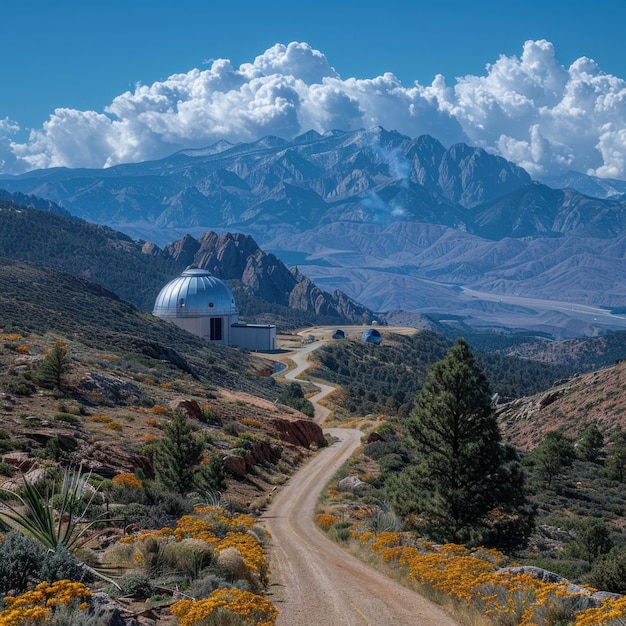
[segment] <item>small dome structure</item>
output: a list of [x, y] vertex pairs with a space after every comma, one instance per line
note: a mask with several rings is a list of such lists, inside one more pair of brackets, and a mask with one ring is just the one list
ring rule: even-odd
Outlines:
[[232, 292], [226, 284], [206, 270], [195, 268], [188, 268], [182, 274], [165, 285], [161, 290], [155, 302], [153, 314], [163, 318], [170, 318], [239, 315]]
[[238, 322], [238, 312], [232, 292], [226, 284], [206, 270], [191, 267], [186, 269], [182, 274], [165, 285], [157, 296], [153, 310], [153, 314], [171, 322], [183, 329], [212, 342], [230, 345], [231, 326]]
[[276, 325], [246, 324], [238, 323], [238, 310], [231, 290], [224, 282], [212, 275], [209, 271], [190, 266], [182, 274], [165, 285], [157, 296], [153, 310], [154, 315], [168, 321], [185, 330], [210, 342], [252, 350], [274, 350], [276, 342]]
[[381, 333], [377, 329], [374, 328], [363, 331], [360, 339], [364, 342], [376, 344], [380, 344], [382, 340]]

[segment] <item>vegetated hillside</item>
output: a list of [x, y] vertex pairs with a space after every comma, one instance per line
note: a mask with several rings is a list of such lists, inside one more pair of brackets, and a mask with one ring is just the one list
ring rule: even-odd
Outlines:
[[[0, 409], [3, 424], [4, 450], [15, 449], [48, 458], [55, 451], [68, 459], [96, 467], [106, 466], [109, 476], [120, 471], [151, 470], [151, 459], [144, 445], [163, 436], [159, 429], [181, 402], [197, 431], [207, 430], [207, 455], [234, 459], [224, 465], [229, 474], [231, 495], [262, 500], [271, 488], [271, 476], [279, 472], [277, 463], [283, 459], [285, 472], [305, 456], [310, 445], [326, 445], [320, 428], [292, 406], [304, 404], [300, 398], [294, 398], [289, 387], [270, 376], [275, 362], [232, 348], [210, 344], [123, 301], [101, 287], [70, 274], [13, 261], [0, 260]], [[38, 365], [58, 339], [67, 346], [71, 366], [61, 392], [39, 384]], [[267, 473], [251, 482], [246, 476], [260, 462]]]
[[[64, 582], [51, 588], [59, 595], [76, 580], [105, 596], [107, 620], [91, 605], [75, 603], [59, 616], [58, 604], [50, 602], [38, 612], [58, 610], [53, 623], [61, 624], [97, 623], [176, 624], [170, 607], [183, 588], [195, 598], [205, 598], [217, 587], [237, 600], [246, 588], [239, 610], [248, 609], [251, 593], [262, 594], [267, 588], [267, 561], [263, 550], [266, 534], [255, 519], [273, 492], [314, 449], [327, 445], [321, 428], [301, 412], [312, 408], [296, 383], [297, 390], [270, 377], [275, 363], [233, 348], [212, 345], [125, 302], [103, 287], [65, 272], [4, 259], [0, 261], [0, 484], [3, 490], [3, 525], [11, 511], [23, 511], [24, 501], [11, 493], [28, 483], [34, 488], [20, 490], [42, 522], [32, 534], [23, 524], [10, 532], [3, 526], [0, 566], [0, 595], [28, 593], [40, 580]], [[220, 557], [220, 550], [237, 545], [235, 564]], [[38, 604], [42, 586], [26, 597]], [[67, 498], [59, 498], [62, 483], [71, 486]], [[185, 540], [171, 531], [184, 525]], [[103, 583], [96, 573], [105, 571], [108, 582]], [[88, 572], [82, 564], [89, 557]]]
[[63, 270], [97, 283], [116, 293], [118, 296], [144, 310], [152, 310], [156, 296], [163, 285], [185, 268], [178, 263], [162, 254], [152, 254], [139, 243], [127, 236], [104, 226], [95, 225], [81, 219], [57, 215], [53, 213], [6, 204], [0, 211], [0, 256], [34, 263], [40, 265]]
[[587, 425], [594, 423], [608, 438], [619, 428], [626, 430], [626, 362], [622, 361], [611, 366], [584, 374], [575, 375], [559, 381], [552, 387], [544, 392], [519, 398], [500, 407], [499, 414], [502, 427], [507, 439], [519, 449], [529, 450], [534, 448], [549, 430], [562, 429], [565, 434], [576, 440]]
[[545, 363], [560, 364], [569, 364], [579, 372], [587, 372], [611, 365], [617, 361], [626, 357], [626, 331], [617, 331], [598, 337], [591, 337], [559, 341], [553, 341], [538, 339], [531, 342], [522, 341], [502, 350], [503, 353]]
[[[50, 337], [61, 336], [70, 340], [82, 350], [111, 350], [128, 353], [165, 363], [198, 380], [268, 396], [270, 381], [258, 379], [253, 375], [255, 358], [237, 350], [209, 343], [122, 300], [113, 293], [96, 284], [68, 273], [0, 258], [0, 318], [5, 332], [14, 332], [26, 337], [31, 334]], [[257, 357], [259, 370], [269, 365]]]
[[[411, 411], [415, 396], [423, 384], [427, 370], [434, 363], [442, 358], [452, 341], [442, 335], [425, 330], [411, 336], [400, 335], [382, 330], [383, 340], [379, 346], [352, 340], [337, 340], [316, 351], [312, 357], [318, 363], [313, 375], [341, 386], [344, 392], [338, 397], [342, 408], [351, 413], [359, 415], [377, 413], [405, 416]], [[498, 394], [500, 400], [517, 398], [550, 387], [554, 381], [574, 372], [569, 365], [553, 365], [494, 354], [477, 354], [477, 362], [485, 372], [491, 384], [493, 392]]]
[[[372, 320], [372, 313], [340, 292], [330, 294], [323, 292], [299, 272], [290, 272], [279, 259], [262, 251], [251, 237], [227, 233], [220, 236], [209, 232], [198, 241], [188, 236], [162, 250], [152, 244], [134, 241], [122, 233], [78, 219], [22, 207], [7, 203], [0, 207], [0, 255], [67, 271], [102, 285], [143, 310], [151, 310], [159, 290], [187, 266], [193, 264], [209, 269], [213, 274], [228, 281], [238, 296], [237, 303], [242, 317], [249, 321], [278, 323], [285, 329], [317, 324], [368, 322]], [[275, 321], [263, 316], [263, 312], [276, 315]]]

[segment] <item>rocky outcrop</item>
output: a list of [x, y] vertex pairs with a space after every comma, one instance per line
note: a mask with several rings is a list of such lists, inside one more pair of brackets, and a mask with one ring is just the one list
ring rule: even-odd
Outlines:
[[81, 378], [78, 387], [79, 392], [93, 398], [100, 398], [106, 402], [112, 404], [136, 404], [140, 402], [143, 394], [139, 388], [135, 384], [120, 378], [91, 372]]
[[367, 483], [362, 480], [357, 476], [347, 476], [338, 482], [337, 489], [339, 492], [343, 492], [356, 493], [363, 490], [368, 487]]
[[180, 239], [166, 246], [164, 250], [165, 253], [175, 260], [187, 266], [193, 264], [195, 255], [200, 247], [200, 243], [196, 239], [189, 235], [185, 235]]
[[274, 418], [271, 422], [271, 426], [278, 438], [287, 443], [309, 449], [315, 449], [326, 446], [327, 442], [320, 426], [311, 420], [300, 419], [290, 420], [283, 418]]
[[223, 280], [239, 280], [247, 292], [268, 302], [298, 310], [313, 312], [317, 315], [337, 318], [339, 322], [368, 323], [373, 319], [373, 313], [338, 290], [331, 294], [323, 291], [296, 269], [289, 270], [276, 255], [262, 251], [251, 236], [238, 233], [225, 233], [220, 235], [212, 231], [205, 233], [198, 241], [189, 235], [165, 247], [165, 252], [174, 260], [208, 270], [217, 277]]
[[198, 420], [199, 421], [205, 421], [204, 416], [202, 409], [199, 404], [196, 400], [182, 400], [174, 404], [174, 409], [183, 411], [189, 418]]
[[263, 441], [256, 441], [251, 444], [250, 449], [246, 451], [243, 455], [228, 455], [223, 458], [223, 465], [227, 472], [238, 478], [243, 478], [256, 465], [272, 465], [278, 462], [282, 455], [282, 448], [278, 445]]

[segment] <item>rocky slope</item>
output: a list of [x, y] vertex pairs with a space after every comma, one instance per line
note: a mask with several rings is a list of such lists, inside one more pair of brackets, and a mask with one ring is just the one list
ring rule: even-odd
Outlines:
[[521, 450], [530, 450], [541, 442], [546, 432], [559, 429], [574, 440], [578, 439], [585, 427], [591, 423], [595, 423], [607, 439], [616, 428], [626, 429], [626, 394], [623, 383], [626, 373], [626, 361], [622, 361], [610, 367], [586, 374], [576, 375], [571, 378], [559, 381], [548, 391], [529, 397], [518, 399], [499, 408], [499, 418], [505, 439]]
[[[298, 411], [276, 401], [284, 387], [270, 375], [276, 363], [230, 348], [209, 344], [130, 305], [99, 286], [69, 274], [20, 263], [3, 261], [0, 267], [0, 415], [2, 422], [0, 437], [4, 463], [23, 469], [55, 455], [84, 464], [106, 477], [140, 468], [150, 474], [151, 461], [143, 446], [163, 436], [160, 429], [172, 408], [186, 411], [195, 429], [209, 435], [211, 454], [220, 456], [229, 475], [229, 491], [238, 498], [262, 500], [272, 489], [272, 481], [288, 472], [308, 455], [308, 451], [327, 444], [320, 427]], [[70, 365], [61, 390], [51, 389], [37, 378], [38, 365], [57, 339], [67, 344]], [[257, 476], [253, 484], [247, 481], [252, 471]]]

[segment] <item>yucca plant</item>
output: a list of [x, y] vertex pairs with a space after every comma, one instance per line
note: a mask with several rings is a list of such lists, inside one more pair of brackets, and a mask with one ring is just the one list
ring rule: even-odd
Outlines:
[[76, 550], [88, 540], [87, 531], [104, 518], [106, 514], [102, 514], [91, 520], [85, 522], [85, 516], [98, 492], [98, 488], [94, 489], [86, 504], [83, 499], [91, 473], [83, 476], [82, 467], [70, 467], [65, 469], [59, 492], [56, 486], [46, 489], [46, 493], [41, 493], [35, 485], [24, 478], [24, 489], [22, 495], [2, 489], [2, 491], [18, 502], [4, 501], [0, 508], [0, 519], [4, 520], [9, 526], [34, 538], [46, 548], [55, 551], [60, 544], [71, 550]]
[[[83, 500], [91, 473], [83, 474], [82, 467], [69, 467], [64, 470], [63, 478], [59, 490], [56, 485], [42, 493], [32, 482], [24, 478], [24, 489], [22, 495], [1, 488], [0, 491], [11, 498], [0, 504], [0, 519], [12, 528], [35, 539], [45, 548], [55, 552], [62, 546], [71, 552], [75, 552], [93, 537], [89, 532], [96, 524], [105, 520], [112, 521], [106, 512], [87, 520], [86, 516], [99, 491], [99, 487], [95, 488], [87, 501]], [[83, 568], [111, 582], [107, 577], [85, 564], [80, 564]]]

